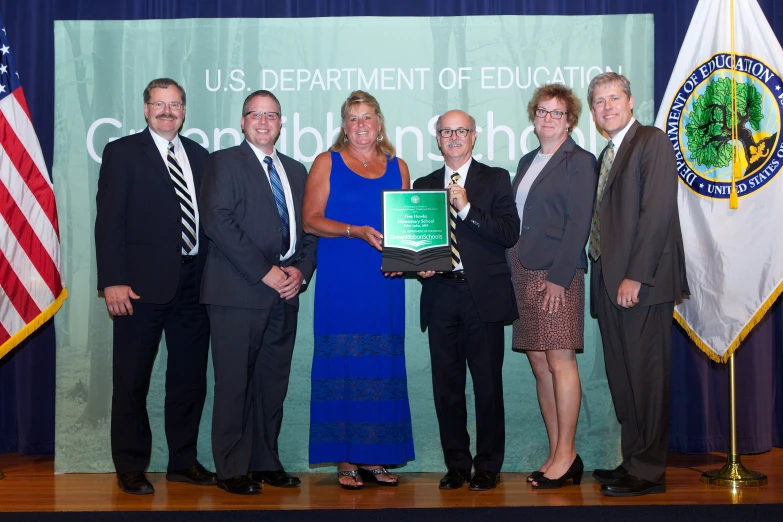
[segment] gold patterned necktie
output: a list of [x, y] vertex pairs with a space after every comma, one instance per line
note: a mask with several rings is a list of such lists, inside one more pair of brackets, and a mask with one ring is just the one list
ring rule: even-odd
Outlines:
[[[452, 261], [452, 269], [456, 268], [461, 262], [460, 255], [456, 245], [457, 244], [456, 233], [456, 220], [458, 217], [457, 211], [453, 204], [450, 204], [450, 217], [449, 222], [451, 243]], [[452, 184], [456, 184], [460, 178], [460, 174], [457, 172], [453, 172], [450, 178]]]
[[614, 143], [610, 140], [605, 151], [601, 165], [599, 176], [592, 221], [589, 242], [589, 254], [593, 261], [597, 261], [600, 256], [600, 225], [599, 212], [600, 206], [604, 193], [609, 173], [611, 170], [615, 156]]

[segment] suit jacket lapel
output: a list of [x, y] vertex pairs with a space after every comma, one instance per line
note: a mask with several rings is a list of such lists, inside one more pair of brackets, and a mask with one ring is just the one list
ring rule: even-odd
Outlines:
[[556, 169], [556, 167], [566, 160], [568, 155], [573, 149], [575, 143], [569, 135], [546, 164], [529, 189], [531, 193], [543, 179]]
[[470, 165], [464, 187], [468, 195], [468, 200], [471, 200], [470, 195], [476, 191], [482, 186], [481, 181], [482, 174], [480, 165], [474, 158]]
[[516, 195], [519, 186], [523, 178], [527, 172], [532, 163], [535, 159], [537, 153], [540, 149], [540, 147], [532, 151], [536, 153], [531, 155], [529, 159], [525, 161], [525, 163], [520, 166], [518, 171], [514, 177], [512, 185], [512, 194]]
[[257, 181], [258, 185], [269, 201], [274, 207], [277, 213], [276, 201], [275, 202], [270, 183], [268, 179], [265, 171], [258, 158], [248, 142], [245, 139], [240, 146], [239, 150], [242, 156], [242, 159], [248, 171], [252, 173], [252, 179]]
[[445, 166], [428, 175], [425, 179], [424, 185], [423, 189], [443, 189], [444, 187]]
[[176, 198], [173, 182], [171, 178], [166, 164], [161, 156], [160, 152], [155, 143], [148, 126], [141, 134], [139, 143], [143, 153], [147, 156], [154, 168], [153, 172], [157, 173], [156, 177], [160, 178], [166, 185], [171, 193], [172, 197]]
[[[615, 156], [603, 193], [604, 195], [603, 201], [611, 185], [620, 173], [623, 160], [632, 147], [632, 142], [636, 132], [640, 124], [637, 119], [629, 129], [624, 138], [619, 151]], [[602, 151], [601, 158], [602, 160], [604, 155]], [[600, 171], [600, 162], [599, 164], [599, 173]], [[616, 147], [619, 144], [615, 144]]]

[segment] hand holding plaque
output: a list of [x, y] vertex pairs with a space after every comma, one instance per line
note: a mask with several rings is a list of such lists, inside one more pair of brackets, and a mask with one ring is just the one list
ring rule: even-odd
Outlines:
[[391, 190], [382, 192], [383, 228], [382, 257], [382, 268], [383, 272], [428, 271], [448, 271], [452, 270], [450, 240], [448, 224], [449, 207], [447, 190]]

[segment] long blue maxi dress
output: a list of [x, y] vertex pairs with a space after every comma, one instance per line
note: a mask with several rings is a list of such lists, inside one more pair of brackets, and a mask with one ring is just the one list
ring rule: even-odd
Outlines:
[[[362, 239], [320, 238], [318, 247], [314, 315], [314, 355], [311, 379], [311, 413], [309, 459], [311, 464], [338, 462], [392, 465], [414, 459], [413, 445], [404, 351], [404, 280], [386, 278], [381, 271], [381, 254]], [[386, 173], [378, 179], [366, 179], [347, 168], [339, 153], [331, 152], [330, 192], [325, 217], [356, 226], [369, 225], [381, 232], [381, 190], [403, 188], [397, 157], [388, 161]]]

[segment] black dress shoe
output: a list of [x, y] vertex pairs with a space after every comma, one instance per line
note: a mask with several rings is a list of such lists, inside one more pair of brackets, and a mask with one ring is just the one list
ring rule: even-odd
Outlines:
[[261, 486], [259, 483], [252, 480], [247, 475], [239, 475], [225, 480], [217, 479], [217, 486], [222, 489], [230, 493], [243, 495], [256, 494], [261, 493]]
[[301, 482], [299, 478], [288, 474], [283, 470], [277, 470], [273, 471], [250, 472], [250, 478], [254, 481], [268, 484], [274, 487], [287, 488], [291, 488], [299, 486]]
[[597, 481], [603, 484], [613, 484], [617, 482], [628, 475], [627, 470], [620, 465], [616, 468], [611, 470], [605, 469], [595, 469], [592, 475]]
[[440, 480], [439, 489], [460, 489], [464, 483], [468, 482], [470, 474], [470, 470], [462, 468], [449, 468], [447, 474]]
[[474, 474], [469, 486], [469, 490], [476, 491], [483, 491], [495, 488], [499, 481], [499, 473], [486, 470], [477, 469]]
[[584, 468], [583, 463], [578, 453], [567, 471], [560, 477], [556, 479], [551, 479], [545, 476], [545, 475], [535, 480], [531, 487], [534, 489], [555, 489], [560, 488], [570, 479], [572, 479], [574, 485], [579, 485], [582, 477]]
[[154, 489], [151, 483], [147, 479], [144, 473], [139, 471], [132, 472], [117, 473], [117, 482], [119, 487], [123, 492], [136, 495], [144, 495], [154, 493]]
[[663, 493], [667, 490], [665, 484], [656, 483], [628, 474], [624, 478], [620, 479], [614, 484], [605, 484], [601, 486], [600, 491], [603, 495], [619, 497], [636, 496], [658, 493]]
[[203, 467], [200, 463], [196, 462], [196, 464], [185, 469], [180, 470], [168, 471], [166, 475], [166, 480], [172, 482], [183, 482], [195, 485], [216, 485], [216, 475]]

